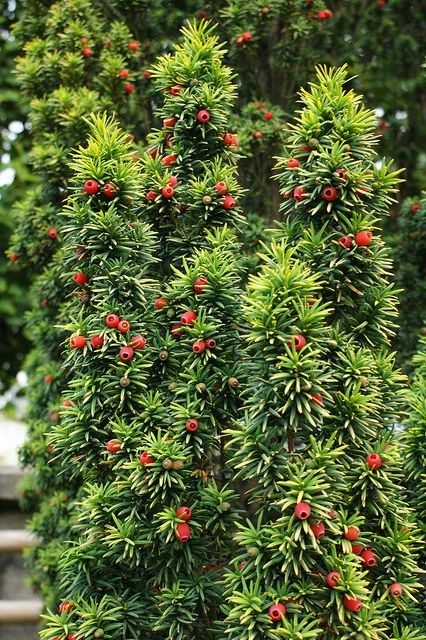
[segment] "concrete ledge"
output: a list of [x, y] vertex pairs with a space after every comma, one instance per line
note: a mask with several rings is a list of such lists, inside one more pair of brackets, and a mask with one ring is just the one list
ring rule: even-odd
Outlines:
[[4, 530], [0, 530], [0, 552], [20, 551], [28, 547], [36, 544], [36, 538], [29, 532], [25, 530], [15, 529], [6, 529]]
[[12, 466], [0, 465], [0, 500], [4, 500], [17, 501], [19, 497], [18, 486], [24, 475], [23, 471], [17, 466]]
[[42, 607], [42, 601], [37, 599], [38, 600], [0, 600], [0, 623], [19, 623], [38, 622]]

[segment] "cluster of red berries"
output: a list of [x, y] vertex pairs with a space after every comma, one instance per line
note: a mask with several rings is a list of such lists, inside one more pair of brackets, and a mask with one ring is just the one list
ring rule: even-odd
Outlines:
[[192, 515], [191, 509], [185, 506], [181, 506], [176, 511], [176, 516], [184, 521], [177, 524], [175, 535], [178, 541], [187, 543], [190, 538], [191, 532], [188, 523]]
[[206, 348], [210, 350], [214, 349], [215, 348], [217, 344], [215, 340], [210, 338], [208, 339], [195, 341], [192, 345], [192, 351], [198, 355], [204, 352]]
[[[164, 198], [168, 199], [172, 198], [175, 192], [174, 188], [177, 184], [177, 178], [172, 175], [167, 181], [166, 185], [162, 186], [161, 193]], [[146, 198], [150, 201], [154, 201], [159, 194], [155, 191], [147, 191]]]
[[[100, 185], [95, 179], [90, 179], [86, 181], [84, 186], [83, 191], [89, 195], [94, 195], [98, 193], [100, 189]], [[102, 192], [107, 198], [111, 199], [115, 197], [120, 189], [113, 183], [106, 183], [102, 188]]]
[[240, 35], [236, 37], [235, 41], [237, 45], [242, 46], [240, 45], [246, 44], [252, 41], [253, 37], [251, 33], [252, 32], [245, 31], [247, 32], [244, 32]]
[[[171, 333], [175, 338], [179, 339], [183, 334], [181, 330], [182, 326], [190, 326], [195, 322], [197, 315], [194, 311], [188, 311], [183, 313], [180, 319], [180, 323], [173, 323], [171, 327]], [[163, 298], [159, 298], [154, 302], [154, 306], [160, 302], [158, 301], [164, 301], [167, 305], [167, 301]], [[161, 308], [166, 305], [158, 306], [155, 308]]]
[[[129, 75], [129, 71], [128, 70], [123, 68], [124, 69], [119, 70], [118, 75], [117, 73], [118, 78], [123, 79], [128, 79]], [[127, 82], [124, 87], [124, 91], [127, 95], [128, 94], [132, 93], [134, 90], [134, 84], [130, 82]]]
[[219, 136], [222, 140], [223, 141], [223, 145], [227, 147], [233, 147], [237, 148], [238, 146], [238, 142], [235, 136], [229, 132], [225, 134], [220, 134]]
[[325, 11], [321, 11], [316, 14], [316, 18], [320, 20], [325, 20], [329, 19], [333, 17], [333, 12], [330, 10], [323, 10]]
[[342, 236], [338, 241], [340, 245], [347, 249], [351, 248], [353, 240], [357, 246], [363, 247], [367, 246], [371, 243], [373, 236], [372, 232], [366, 231], [359, 231], [352, 240], [352, 238], [350, 235]]
[[[128, 345], [120, 349], [119, 356], [123, 361], [128, 361], [132, 359], [134, 355], [134, 351], [145, 347], [146, 343], [146, 337], [138, 335], [132, 337]], [[126, 319], [121, 320], [116, 314], [109, 314], [104, 321], [109, 328], [117, 328], [120, 333], [127, 333], [130, 329], [130, 324]]]

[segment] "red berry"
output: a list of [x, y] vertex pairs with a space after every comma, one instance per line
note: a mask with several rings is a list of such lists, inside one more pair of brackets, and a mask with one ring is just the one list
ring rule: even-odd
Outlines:
[[123, 78], [127, 78], [129, 75], [129, 71], [126, 69], [120, 69], [118, 73], [118, 77]]
[[197, 419], [189, 419], [188, 421], [187, 419], [185, 426], [186, 426], [186, 430], [190, 432], [195, 432], [199, 428], [199, 424]]
[[300, 166], [300, 162], [296, 159], [294, 158], [290, 158], [289, 160], [288, 158], [287, 164], [288, 168], [297, 168]]
[[173, 96], [177, 96], [180, 94], [182, 87], [181, 85], [175, 85], [170, 88], [170, 92]]
[[158, 194], [157, 192], [149, 191], [148, 191], [146, 195], [146, 198], [150, 201], [156, 200], [155, 199]]
[[121, 448], [121, 443], [119, 440], [115, 439], [108, 441], [105, 446], [106, 446], [106, 449], [110, 452], [116, 452], [120, 450]]
[[294, 189], [293, 194], [293, 196], [296, 201], [299, 202], [303, 201], [306, 198], [307, 194], [305, 190], [302, 187], [298, 186]]
[[293, 345], [296, 351], [300, 351], [306, 344], [306, 340], [304, 336], [300, 334], [295, 334], [292, 338], [290, 342], [288, 343], [290, 346]]
[[112, 45], [112, 41], [110, 40], [106, 40], [102, 42], [105, 47], [110, 47]]
[[383, 462], [381, 458], [378, 454], [372, 453], [373, 454], [369, 454], [366, 458], [366, 462], [369, 468], [376, 470], [380, 468], [382, 466]]
[[52, 239], [54, 239], [56, 238], [58, 233], [56, 229], [54, 228], [50, 228], [48, 232], [48, 237]]
[[226, 133], [223, 137], [223, 144], [226, 146], [233, 144], [234, 137], [233, 136], [231, 133]]
[[186, 522], [186, 521], [190, 520], [192, 513], [190, 508], [185, 506], [181, 506], [183, 507], [179, 507], [176, 511], [176, 516], [180, 518]]
[[9, 259], [13, 262], [14, 262], [18, 261], [20, 257], [19, 254], [15, 253], [12, 253], [9, 257]]
[[324, 523], [320, 522], [316, 523], [318, 524], [309, 524], [309, 526], [311, 530], [316, 538], [320, 538], [324, 536], [325, 534], [325, 527]]
[[77, 640], [77, 638], [75, 634], [73, 633], [69, 633], [67, 636], [67, 640]]
[[88, 41], [87, 37], [82, 37], [81, 40], [81, 44], [85, 45], [89, 42]]
[[315, 404], [318, 406], [323, 406], [323, 399], [322, 394], [318, 393], [319, 394], [310, 393], [309, 396], [313, 404]]
[[63, 402], [63, 406], [67, 407], [71, 407], [72, 406], [72, 402], [68, 399]]
[[377, 0], [377, 6], [380, 7], [384, 7], [386, 5], [386, 1], [384, 0]]
[[348, 610], [352, 612], [359, 612], [362, 607], [362, 602], [358, 599], [351, 599], [346, 596], [344, 596], [343, 601], [344, 607]]
[[205, 110], [199, 110], [197, 114], [197, 120], [201, 123], [205, 123], [209, 121], [210, 119], [210, 115], [209, 111]]
[[400, 597], [401, 596], [403, 592], [403, 588], [401, 584], [397, 583], [393, 583], [390, 587], [389, 590], [392, 596], [396, 597]]
[[344, 536], [347, 540], [352, 541], [356, 540], [359, 536], [360, 535], [360, 531], [358, 527], [353, 526], [349, 526], [344, 534]]
[[238, 37], [237, 35], [236, 40], [235, 39], [237, 45], [242, 45], [244, 43], [244, 39], [242, 35], [239, 36]]
[[270, 121], [273, 117], [273, 113], [269, 111], [266, 111], [264, 114], [264, 119], [268, 121]]
[[322, 198], [328, 202], [334, 201], [337, 197], [338, 193], [337, 194], [337, 189], [333, 186], [331, 185], [327, 185], [322, 191]]
[[351, 545], [352, 554], [353, 552], [355, 555], [359, 555], [362, 551], [363, 550], [363, 546], [361, 545]]
[[120, 321], [119, 317], [115, 314], [110, 314], [105, 318], [105, 322], [108, 327], [113, 328], [117, 327]]
[[300, 520], [304, 520], [310, 517], [311, 513], [311, 509], [309, 504], [304, 502], [299, 502], [295, 507], [294, 511], [296, 518]]
[[261, 131], [257, 130], [253, 132], [253, 137], [256, 139], [261, 139], [263, 137], [263, 133]]
[[83, 57], [90, 57], [93, 55], [93, 51], [91, 48], [87, 47], [85, 47], [84, 49], [83, 47], [82, 53]]
[[331, 571], [327, 576], [326, 579], [327, 585], [331, 587], [332, 588], [336, 588], [337, 584], [338, 581], [341, 580], [341, 576], [339, 572], [335, 571]]
[[83, 335], [78, 335], [73, 338], [70, 339], [70, 344], [71, 348], [76, 349], [80, 349], [85, 347], [86, 345], [86, 339]]
[[286, 609], [284, 605], [285, 604], [278, 603], [273, 605], [269, 608], [269, 617], [274, 621], [278, 621], [282, 619], [282, 617], [286, 615]]
[[362, 231], [356, 234], [355, 238], [355, 242], [360, 246], [368, 246], [370, 243], [373, 236], [372, 232]]
[[247, 561], [243, 561], [238, 564], [240, 565], [238, 565], [240, 570], [242, 570], [244, 567], [245, 566], [247, 565]]
[[135, 350], [140, 349], [145, 347], [146, 343], [146, 338], [143, 336], [138, 335], [132, 337], [129, 343], [129, 347], [130, 347]]
[[195, 292], [199, 294], [200, 294], [204, 292], [204, 288], [208, 285], [208, 281], [203, 277], [199, 277], [194, 283], [193, 287]]
[[166, 127], [174, 127], [177, 121], [176, 118], [170, 116], [163, 119], [163, 125]]
[[104, 342], [104, 337], [101, 335], [96, 335], [91, 338], [90, 343], [93, 348], [95, 348], [103, 346]]
[[227, 195], [223, 198], [222, 203], [222, 205], [227, 209], [231, 209], [235, 207], [236, 203], [233, 197], [228, 195]]
[[151, 464], [155, 461], [154, 460], [150, 454], [146, 451], [145, 451], [141, 454], [140, 459], [140, 464], [143, 466], [150, 464]]
[[410, 211], [413, 213], [415, 213], [420, 209], [420, 205], [418, 204], [412, 204], [410, 207]]
[[352, 244], [352, 238], [349, 236], [344, 236], [339, 239], [339, 243], [344, 247], [346, 248], [350, 248]]
[[176, 185], [178, 181], [176, 177], [172, 175], [168, 180], [168, 184], [172, 187], [176, 186]]
[[145, 70], [143, 73], [144, 80], [145, 79], [149, 79], [152, 75], [152, 74], [149, 70]]
[[184, 522], [177, 524], [176, 531], [176, 538], [181, 542], [187, 542], [190, 538], [190, 529], [189, 525], [185, 522]]
[[119, 357], [124, 361], [128, 361], [132, 359], [134, 355], [134, 351], [132, 347], [126, 346], [127, 347], [122, 347], [119, 352]]
[[252, 34], [249, 32], [243, 32], [242, 37], [245, 43], [246, 42], [250, 42], [252, 39]]
[[118, 187], [112, 183], [108, 183], [104, 185], [103, 189], [103, 193], [106, 197], [111, 198], [111, 199], [115, 197], [118, 191]]
[[96, 181], [91, 179], [86, 181], [84, 187], [84, 191], [90, 195], [96, 194], [99, 190], [99, 183]]
[[81, 272], [79, 272], [73, 275], [73, 280], [78, 284], [82, 286], [83, 285], [90, 281], [87, 275]]
[[376, 566], [377, 562], [375, 555], [372, 551], [368, 550], [366, 550], [362, 552], [361, 551], [360, 556], [363, 564], [369, 567]]
[[169, 185], [162, 187], [162, 195], [166, 198], [171, 198], [173, 195], [174, 194], [174, 190], [172, 186], [167, 186]]
[[168, 300], [162, 297], [160, 297], [155, 300], [154, 301], [154, 307], [157, 309], [161, 309], [167, 306], [168, 304]]
[[206, 347], [209, 349], [214, 349], [217, 345], [217, 344], [216, 340], [212, 339], [207, 339], [205, 342]]
[[132, 83], [127, 83], [124, 87], [124, 91], [126, 94], [130, 94], [133, 93], [134, 89], [134, 84]]
[[192, 325], [196, 319], [197, 316], [195, 312], [191, 311], [187, 311], [182, 315], [180, 320], [182, 325]]
[[176, 339], [180, 339], [182, 337], [183, 333], [181, 330], [182, 325], [180, 323], [176, 323], [171, 325], [171, 333]]
[[204, 341], [203, 340], [199, 340], [199, 341], [194, 342], [192, 346], [192, 349], [194, 353], [199, 354], [203, 353], [206, 347], [206, 345]]
[[174, 164], [175, 164], [177, 157], [176, 155], [171, 155], [164, 157], [162, 160], [162, 164], [165, 166], [171, 166]]
[[225, 182], [218, 182], [215, 186], [215, 190], [218, 194], [222, 195], [226, 195], [227, 193], [227, 187]]
[[341, 169], [336, 169], [335, 173], [342, 181], [346, 181], [347, 180], [347, 176], [345, 170]]
[[140, 45], [138, 41], [130, 41], [128, 45], [129, 50], [133, 51], [134, 52], [138, 51], [140, 47]]
[[118, 323], [117, 327], [118, 331], [122, 332], [120, 333], [125, 333], [130, 330], [130, 323], [126, 320], [122, 320]]
[[59, 611], [62, 613], [64, 610], [66, 613], [70, 613], [71, 611], [75, 606], [74, 604], [68, 601], [65, 601], [59, 604]]

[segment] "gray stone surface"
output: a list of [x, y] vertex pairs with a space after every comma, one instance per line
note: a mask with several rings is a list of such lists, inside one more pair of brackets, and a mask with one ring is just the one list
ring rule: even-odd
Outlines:
[[38, 633], [39, 627], [35, 625], [31, 624], [24, 624], [20, 625], [10, 624], [0, 624], [0, 640], [39, 640], [39, 636]]

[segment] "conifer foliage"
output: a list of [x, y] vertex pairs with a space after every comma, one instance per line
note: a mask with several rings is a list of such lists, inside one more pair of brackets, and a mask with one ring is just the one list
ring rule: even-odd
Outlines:
[[241, 548], [228, 573], [223, 638], [253, 640], [267, 637], [336, 638], [421, 637], [422, 613], [419, 604], [418, 536], [402, 485], [402, 463], [391, 431], [399, 414], [403, 379], [388, 348], [395, 315], [395, 297], [389, 278], [390, 260], [377, 231], [378, 220], [388, 207], [397, 177], [385, 163], [376, 169], [373, 147], [374, 118], [353, 92], [345, 90], [346, 69], [320, 69], [315, 84], [301, 94], [304, 106], [295, 123], [289, 127], [285, 156], [279, 163], [284, 217], [258, 276], [250, 278], [245, 313], [253, 374], [249, 379], [245, 415], [229, 432], [236, 476], [244, 481], [253, 515], [236, 536]]
[[144, 161], [144, 175], [143, 186], [146, 202], [141, 215], [154, 226], [161, 239], [160, 250], [162, 272], [166, 277], [170, 272], [170, 265], [180, 266], [183, 255], [188, 255], [198, 246], [202, 245], [206, 228], [227, 224], [237, 228], [243, 223], [238, 203], [242, 191], [235, 178], [238, 141], [228, 129], [228, 121], [235, 95], [232, 72], [223, 62], [224, 48], [214, 33], [214, 27], [204, 20], [199, 25], [192, 23], [183, 29], [183, 43], [176, 45], [176, 53], [163, 56], [153, 68], [152, 77], [159, 94], [163, 94], [163, 103], [157, 111], [164, 127], [148, 135], [149, 149]]
[[[79, 297], [66, 308], [65, 367], [73, 372], [60, 422], [51, 431], [49, 441], [56, 459], [81, 475], [82, 487], [72, 515], [72, 539], [59, 560], [60, 594], [59, 613], [47, 613], [43, 639], [78, 637], [189, 638], [214, 637], [213, 629], [220, 615], [221, 595], [220, 575], [235, 546], [232, 536], [237, 518], [237, 493], [228, 483], [232, 474], [224, 447], [225, 431], [236, 417], [245, 380], [240, 332], [241, 310], [239, 247], [234, 231], [222, 222], [222, 213], [203, 222], [199, 249], [181, 243], [179, 265], [164, 279], [166, 269], [157, 267], [157, 256], [168, 255], [172, 235], [163, 236], [157, 219], [164, 213], [145, 204], [129, 203], [144, 163], [131, 163], [124, 138], [110, 121], [96, 119], [90, 144], [79, 151], [73, 164], [75, 192], [67, 209], [65, 281], [77, 281]], [[217, 42], [203, 25], [191, 27], [192, 48], [186, 31], [183, 39], [191, 65]], [[191, 126], [182, 138], [182, 166], [188, 149], [188, 166], [198, 166]], [[216, 174], [233, 193], [238, 193], [233, 163], [227, 173]], [[147, 210], [160, 231], [158, 245], [145, 221]], [[163, 279], [160, 288], [149, 276], [159, 273]], [[225, 146], [216, 133], [215, 148]], [[214, 230], [207, 227], [214, 221], [220, 225]], [[178, 229], [176, 236], [177, 245], [182, 239]], [[175, 58], [183, 58], [179, 46]], [[186, 101], [193, 104], [190, 92]]]
[[[423, 532], [423, 542], [426, 535], [426, 414], [426, 333], [423, 333], [412, 362], [414, 370], [411, 384], [408, 394], [408, 417], [405, 422], [405, 430], [402, 437], [404, 458], [404, 465], [406, 473], [405, 480], [412, 503], [416, 510], [417, 521]], [[422, 557], [424, 561], [426, 557], [425, 549], [423, 544]]]
[[[116, 112], [126, 122], [131, 113], [136, 127], [140, 126], [140, 119], [131, 93], [124, 91], [126, 83], [141, 77], [137, 44], [125, 24], [109, 20], [88, 0], [68, 0], [36, 6], [28, 1], [16, 29], [17, 37], [27, 39], [24, 54], [18, 61], [18, 80], [25, 100], [29, 105], [29, 120], [31, 124], [31, 164], [40, 184], [16, 205], [15, 231], [12, 237], [9, 256], [15, 268], [23, 268], [33, 277], [39, 274], [33, 288], [34, 307], [28, 315], [27, 329], [34, 346], [25, 366], [29, 378], [28, 391], [29, 402], [26, 416], [29, 426], [29, 436], [20, 453], [23, 463], [34, 470], [25, 482], [24, 504], [34, 508], [42, 501], [41, 512], [33, 521], [32, 529], [46, 543], [29, 550], [32, 565], [36, 568], [34, 580], [47, 597], [49, 585], [56, 575], [58, 544], [53, 540], [47, 541], [57, 529], [67, 536], [65, 524], [78, 481], [70, 482], [71, 470], [60, 472], [44, 434], [58, 421], [63, 391], [72, 373], [62, 368], [61, 347], [65, 335], [59, 324], [67, 288], [62, 277], [62, 219], [60, 211], [69, 191], [71, 173], [68, 166], [71, 149], [78, 145], [89, 129], [88, 114], [105, 109]], [[105, 32], [109, 32], [109, 40], [105, 40]]]

